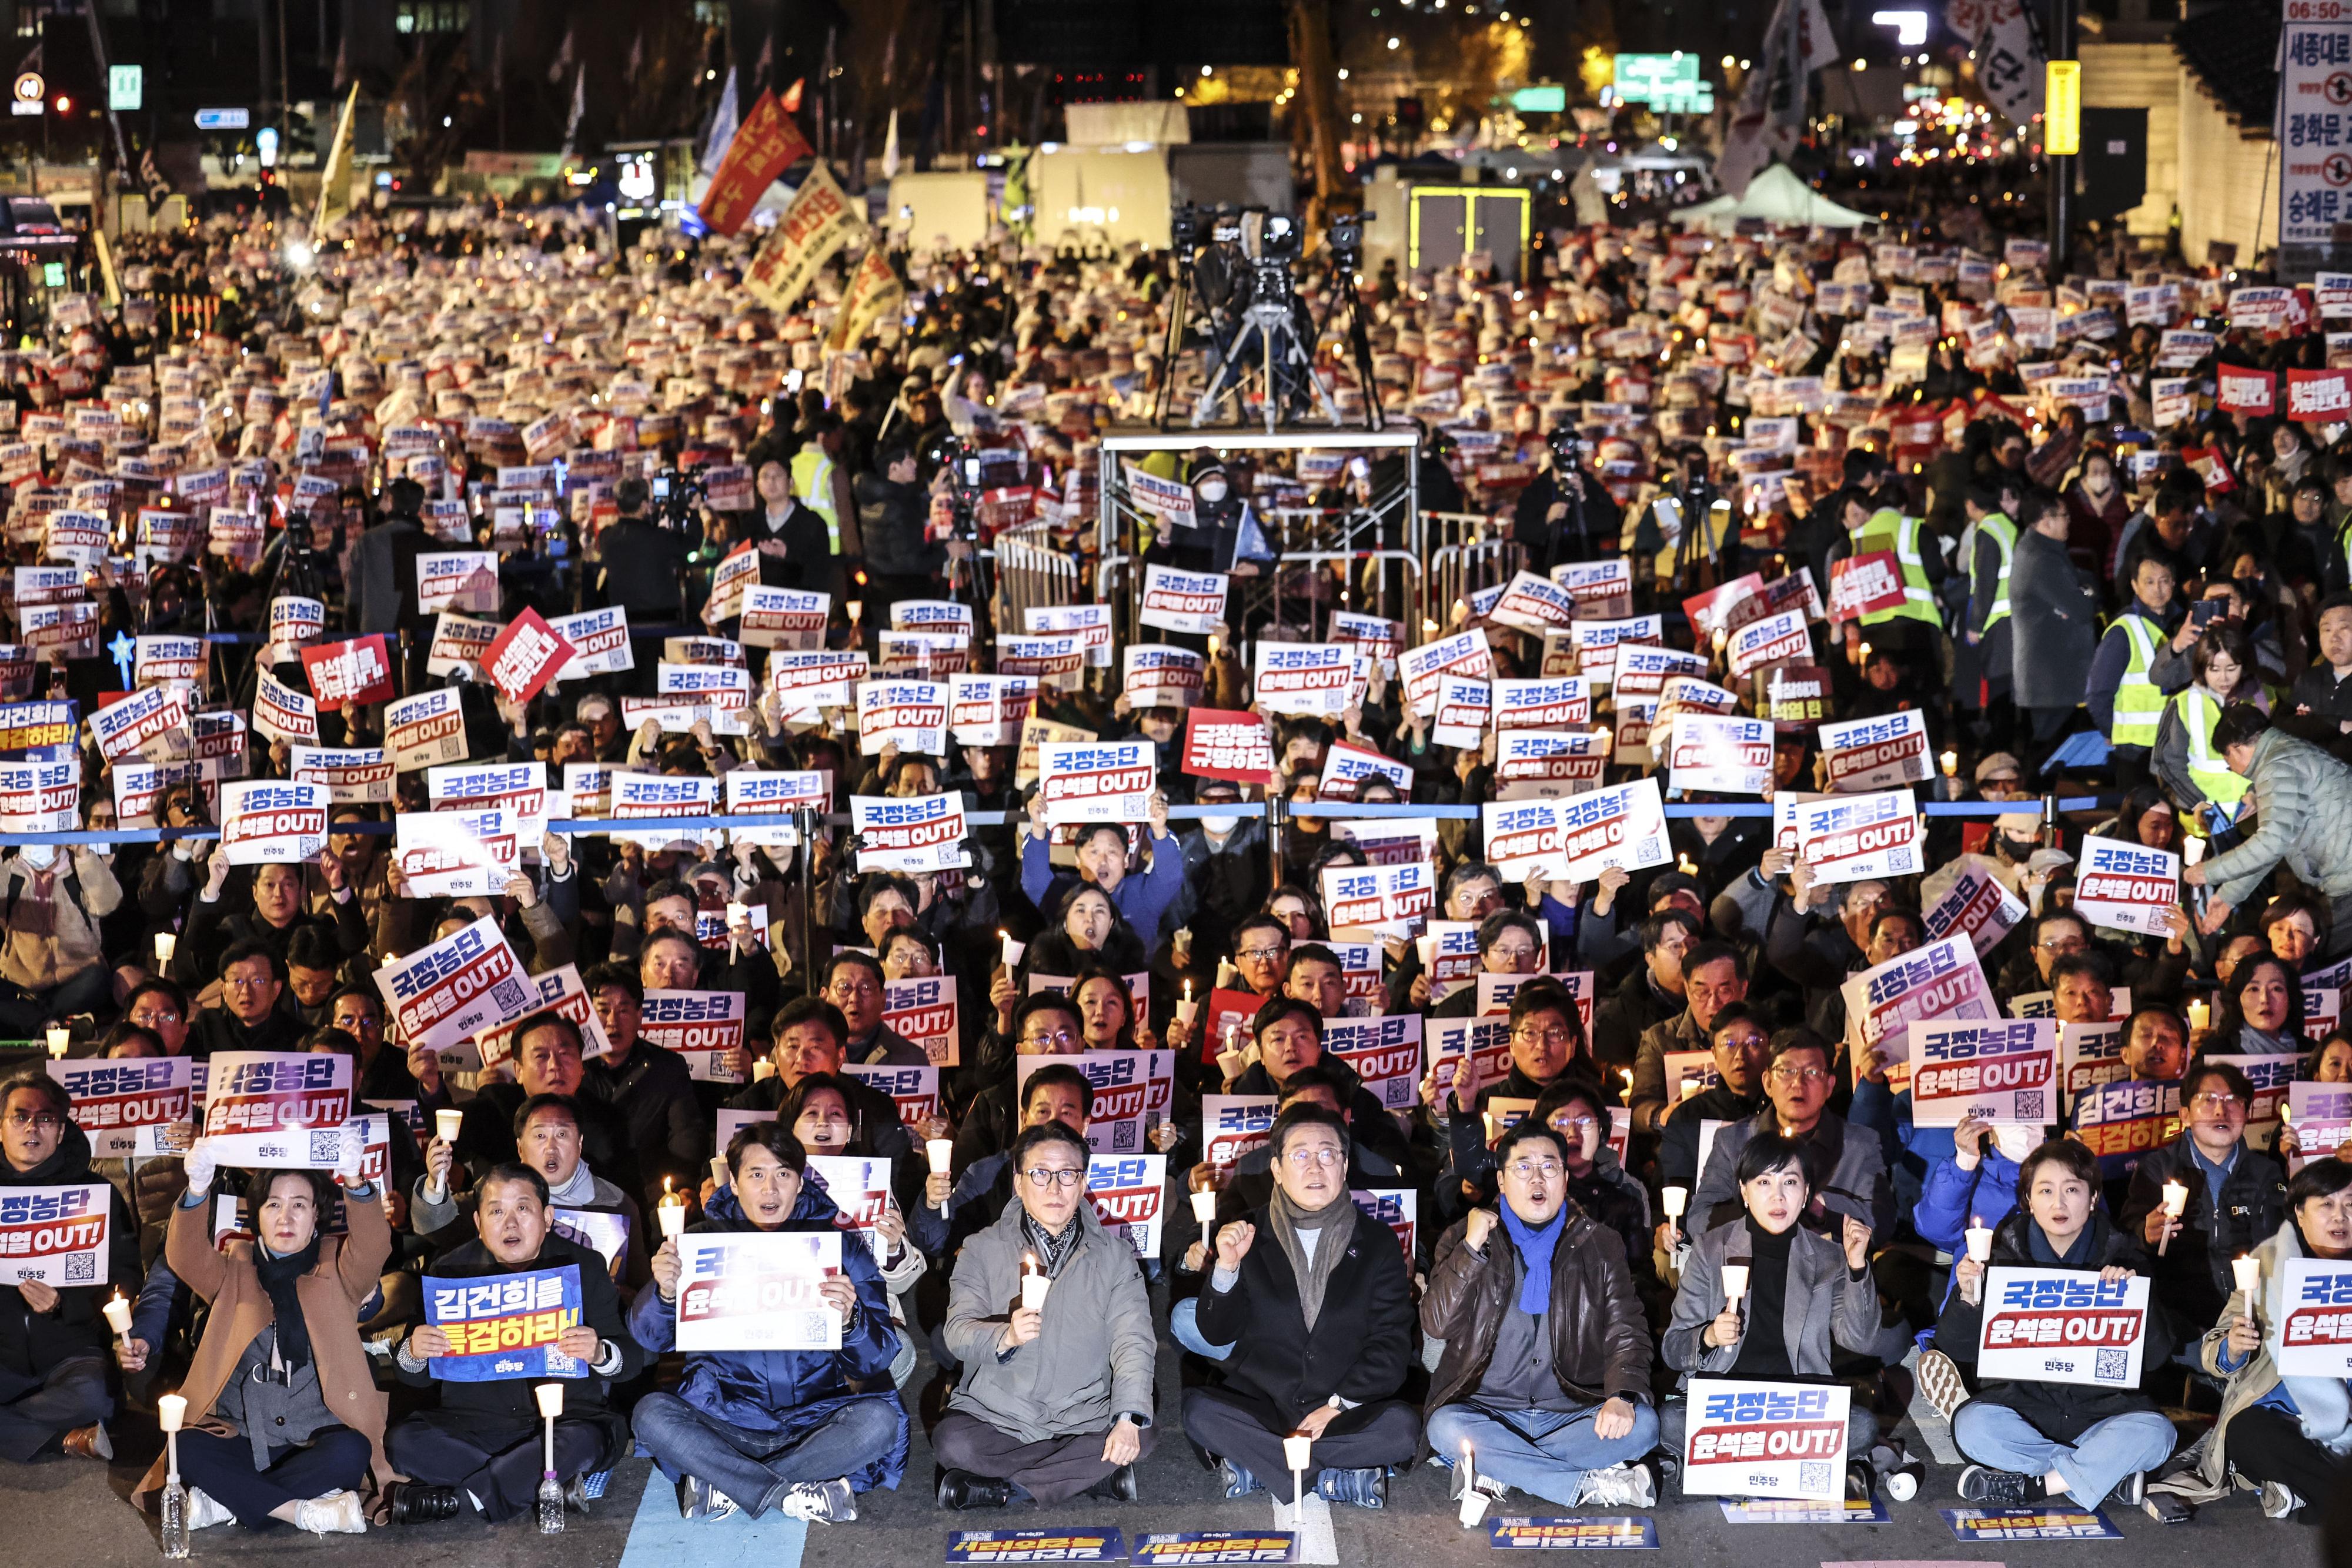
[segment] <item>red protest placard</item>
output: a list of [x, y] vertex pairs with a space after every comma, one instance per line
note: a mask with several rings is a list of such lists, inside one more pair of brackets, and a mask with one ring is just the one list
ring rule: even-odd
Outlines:
[[1904, 584], [1896, 557], [1892, 550], [1873, 551], [1832, 563], [1830, 613], [1832, 621], [1842, 622], [1867, 614], [1900, 608], [1904, 602]]
[[527, 608], [509, 623], [487, 649], [480, 663], [487, 677], [510, 702], [528, 702], [574, 656], [574, 648], [534, 610]]
[[368, 706], [390, 701], [394, 695], [385, 635], [380, 633], [301, 649], [301, 659], [314, 697], [321, 707], [338, 707], [347, 703]]
[[1275, 768], [1267, 722], [1258, 715], [1247, 711], [1194, 708], [1188, 711], [1182, 771], [1193, 777], [1222, 779], [1245, 784], [1267, 785]]
[[2352, 371], [2339, 368], [2324, 370], [2290, 369], [2289, 373], [2287, 416], [2291, 421], [2308, 423], [2336, 423], [2352, 421]]
[[2276, 378], [2273, 372], [2225, 364], [2217, 366], [2217, 405], [2222, 412], [2254, 416], [2269, 416], [2274, 409]]
[[1201, 1059], [1205, 1062], [1214, 1062], [1221, 1052], [1229, 1049], [1239, 1051], [1250, 1042], [1252, 1026], [1259, 1009], [1268, 998], [1249, 991], [1219, 988], [1213, 990], [1206, 1009], [1207, 1016], [1201, 1040]]

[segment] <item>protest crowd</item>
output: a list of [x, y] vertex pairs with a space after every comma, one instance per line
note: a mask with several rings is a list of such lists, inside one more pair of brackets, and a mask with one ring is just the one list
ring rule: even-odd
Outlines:
[[[1885, 233], [1556, 230], [1522, 281], [1465, 270], [1366, 276], [1370, 356], [1321, 359], [1344, 415], [1381, 403], [1390, 442], [1253, 446], [1228, 426], [1107, 451], [1152, 411], [1174, 271], [1167, 255], [866, 244], [779, 263], [761, 235], [619, 245], [598, 225], [486, 210], [348, 217], [301, 267], [258, 219], [133, 239], [119, 300], [66, 299], [43, 340], [0, 358], [11, 642], [0, 649], [0, 1461], [106, 1461], [127, 1422], [171, 1435], [132, 1499], [173, 1531], [563, 1521], [631, 1455], [651, 1458], [688, 1521], [776, 1514], [846, 1526], [869, 1490], [911, 1484], [982, 1523], [1131, 1501], [1154, 1448], [1187, 1447], [1241, 1514], [1310, 1542], [1431, 1464], [1463, 1511], [1640, 1517], [1677, 1505], [1869, 1514], [1947, 1486], [1980, 1510], [2136, 1510], [2181, 1527], [2242, 1490], [2271, 1518], [2317, 1521], [2352, 1455], [2352, 1314], [2315, 1309], [2352, 1299], [2352, 448], [2339, 410], [2352, 277], [2277, 289], [2100, 251], [2067, 273], [1963, 205]], [[163, 279], [222, 298], [202, 332], [157, 329]]]

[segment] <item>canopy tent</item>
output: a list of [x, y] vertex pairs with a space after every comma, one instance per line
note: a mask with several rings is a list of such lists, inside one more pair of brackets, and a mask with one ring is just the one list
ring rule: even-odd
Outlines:
[[1784, 164], [1775, 163], [1754, 177], [1745, 193], [1737, 197], [1727, 194], [1672, 214], [1675, 221], [1687, 225], [1706, 224], [1727, 231], [1740, 219], [1758, 219], [1777, 224], [1849, 228], [1872, 221], [1864, 214], [1842, 206], [1808, 187]]

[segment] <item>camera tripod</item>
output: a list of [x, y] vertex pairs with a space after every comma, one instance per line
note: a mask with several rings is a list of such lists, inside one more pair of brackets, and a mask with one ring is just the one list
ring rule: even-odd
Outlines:
[[1318, 343], [1335, 318], [1345, 309], [1349, 349], [1363, 393], [1369, 429], [1378, 431], [1384, 429], [1384, 413], [1380, 399], [1370, 343], [1368, 325], [1354, 279], [1361, 262], [1360, 253], [1334, 247], [1329, 297], [1321, 319], [1316, 323], [1316, 340]]
[[1295, 302], [1284, 290], [1282, 298], [1259, 299], [1244, 308], [1234, 345], [1217, 354], [1192, 419], [1193, 429], [1202, 427], [1228, 395], [1234, 396], [1237, 424], [1241, 421], [1244, 379], [1253, 373], [1248, 362], [1254, 340], [1261, 354], [1259, 366], [1265, 432], [1275, 434], [1286, 407], [1303, 399], [1310, 389], [1328, 423], [1336, 428], [1342, 423], [1336, 403], [1298, 335]]

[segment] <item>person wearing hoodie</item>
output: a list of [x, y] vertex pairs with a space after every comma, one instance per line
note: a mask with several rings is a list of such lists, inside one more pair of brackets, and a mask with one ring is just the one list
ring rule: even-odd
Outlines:
[[137, 1228], [121, 1194], [91, 1171], [89, 1139], [71, 1120], [71, 1098], [60, 1083], [35, 1073], [0, 1084], [0, 1200], [12, 1189], [100, 1183], [109, 1205], [106, 1285], [65, 1286], [30, 1279], [0, 1287], [0, 1458], [24, 1464], [50, 1452], [110, 1459], [112, 1444], [102, 1423], [112, 1408], [108, 1364], [111, 1333], [100, 1306], [112, 1290], [133, 1296], [142, 1277]]
[[[740, 1509], [754, 1520], [772, 1509], [793, 1518], [832, 1523], [856, 1520], [855, 1493], [899, 1484], [908, 1448], [908, 1421], [888, 1375], [898, 1349], [886, 1286], [867, 1249], [845, 1238], [842, 1274], [827, 1278], [818, 1289], [845, 1322], [837, 1351], [738, 1351], [689, 1354], [677, 1391], [646, 1394], [632, 1412], [635, 1435], [676, 1488], [681, 1516], [693, 1521], [717, 1520]], [[705, 1218], [682, 1238], [667, 1239], [652, 1262], [656, 1290], [641, 1292], [629, 1315], [631, 1333], [653, 1354], [674, 1347], [682, 1249], [695, 1236], [832, 1229], [840, 1214], [822, 1187], [806, 1180], [806, 1152], [789, 1128], [772, 1121], [742, 1126], [730, 1140], [726, 1155], [731, 1179], [705, 1203]]]
[[[2097, 1206], [2101, 1180], [2095, 1157], [2078, 1143], [2056, 1138], [2028, 1154], [2019, 1172], [2023, 1206], [1995, 1226], [1989, 1260], [1958, 1255], [1936, 1333], [1937, 1348], [1920, 1357], [1919, 1385], [1950, 1419], [1954, 1441], [1969, 1462], [1958, 1479], [1959, 1496], [1971, 1503], [2029, 1507], [2062, 1494], [2091, 1511], [2119, 1489], [2126, 1502], [2139, 1500], [2143, 1479], [2169, 1458], [2177, 1439], [2171, 1424], [2148, 1396], [2137, 1390], [2020, 1379], [1987, 1381], [1969, 1398], [1959, 1368], [1976, 1363], [1990, 1267], [2095, 1271], [2109, 1288], [2129, 1280], [2148, 1260], [2136, 1239], [2114, 1226]], [[2151, 1494], [2150, 1511], [2165, 1523], [2187, 1522], [2188, 1511], [2170, 1497]], [[2151, 1324], [2144, 1365], [2161, 1365], [2171, 1349]]]
[[2234, 1291], [2198, 1348], [2199, 1363], [2207, 1372], [2228, 1379], [2219, 1415], [2192, 1469], [2168, 1476], [2162, 1487], [2195, 1502], [2216, 1500], [2231, 1490], [2231, 1475], [2259, 1486], [2263, 1514], [2281, 1519], [2313, 1502], [2325, 1506], [2342, 1494], [2352, 1448], [2352, 1382], [2332, 1377], [2283, 1376], [2276, 1363], [2281, 1330], [2294, 1303], [2287, 1295], [2287, 1266], [2297, 1260], [2352, 1260], [2352, 1166], [2332, 1157], [2314, 1160], [2298, 1173], [2287, 1189], [2284, 1213], [2274, 1231], [2251, 1253], [2261, 1270], [2258, 1301]]

